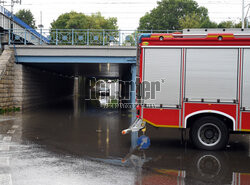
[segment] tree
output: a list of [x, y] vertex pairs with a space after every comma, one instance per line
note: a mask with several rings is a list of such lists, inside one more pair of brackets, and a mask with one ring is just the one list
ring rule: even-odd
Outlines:
[[223, 21], [218, 24], [218, 28], [234, 28], [235, 26], [234, 22], [230, 21]]
[[200, 28], [201, 26], [201, 22], [200, 17], [199, 17], [194, 13], [189, 15], [188, 15], [184, 17], [180, 18], [179, 22], [180, 26], [180, 27], [185, 28]]
[[[235, 23], [234, 27], [237, 28], [241, 28], [242, 27], [242, 23], [240, 21], [239, 23]], [[246, 26], [246, 23], [245, 24]]]
[[184, 17], [180, 18], [179, 22], [180, 26], [182, 29], [187, 28], [217, 28], [217, 23], [213, 22], [210, 21], [209, 17], [206, 17], [205, 19], [194, 13], [189, 15], [188, 15]]
[[[112, 42], [116, 42], [119, 35], [118, 31], [115, 31], [118, 29], [117, 22], [117, 18], [112, 17], [110, 18], [104, 18], [100, 12], [93, 14], [89, 16], [82, 13], [79, 13], [72, 11], [71, 12], [62, 14], [55, 20], [51, 24], [51, 28], [50, 35], [51, 41], [60, 44], [72, 44], [74, 41], [74, 44], [83, 44], [98, 45], [102, 44], [104, 45], [108, 44]], [[88, 32], [87, 29], [99, 29], [99, 30]], [[109, 29], [114, 31], [105, 31], [104, 33], [102, 29]], [[64, 29], [72, 29], [72, 31], [67, 31]]]
[[211, 19], [207, 19], [203, 22], [202, 23], [201, 28], [217, 28], [217, 26], [218, 26], [216, 22], [213, 22], [209, 20]]
[[112, 29], [114, 30], [118, 29], [117, 22], [117, 18], [113, 17], [107, 19], [106, 20], [103, 16], [102, 17], [100, 12], [99, 12], [95, 14], [93, 14], [90, 16], [89, 17], [89, 28], [92, 29]]
[[135, 46], [135, 42], [136, 38], [135, 37], [135, 33], [129, 35], [127, 35], [123, 44], [125, 46], [132, 46], [130, 45]]
[[33, 15], [31, 11], [27, 9], [27, 10], [25, 9], [21, 9], [23, 10], [20, 10], [14, 15], [20, 19], [32, 28], [36, 29], [34, 16]]
[[[206, 25], [211, 24], [213, 23], [209, 20], [208, 11], [205, 7], [199, 7], [197, 3], [193, 0], [162, 0], [158, 2], [158, 6], [142, 17], [141, 17], [138, 29], [143, 30], [141, 29], [152, 30], [150, 29], [159, 30], [168, 30], [166, 29], [174, 30], [178, 30], [188, 26], [194, 27], [199, 26], [199, 27], [203, 27]], [[187, 22], [192, 20], [192, 23]], [[195, 18], [195, 20], [191, 19]]]
[[71, 12], [62, 14], [55, 20], [51, 23], [51, 28], [54, 29], [118, 29], [117, 22], [117, 18], [112, 17], [107, 19], [102, 16], [100, 12], [93, 14], [89, 16], [82, 13], [79, 13], [72, 11]]

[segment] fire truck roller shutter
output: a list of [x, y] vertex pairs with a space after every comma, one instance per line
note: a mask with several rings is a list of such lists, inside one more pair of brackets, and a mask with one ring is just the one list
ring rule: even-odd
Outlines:
[[216, 102], [218, 98], [222, 102], [232, 102], [237, 99], [237, 77], [238, 53], [239, 53], [238, 49], [224, 48], [218, 49], [204, 48], [198, 49], [188, 48], [186, 56], [186, 82], [185, 97], [192, 101], [201, 101], [201, 98], [208, 102]]
[[[145, 48], [144, 53], [145, 54], [144, 61], [144, 67], [143, 65], [144, 71], [143, 78], [145, 83], [152, 84], [148, 87], [144, 86], [144, 103], [154, 105], [159, 108], [161, 104], [163, 108], [164, 107], [175, 107], [180, 104], [180, 81], [182, 53], [182, 49], [176, 49], [156, 48], [152, 48], [148, 47], [150, 48]], [[160, 82], [160, 89], [155, 89], [155, 83], [157, 83]], [[150, 90], [150, 94], [148, 92]]]
[[243, 66], [243, 79], [242, 96], [242, 107], [245, 107], [245, 110], [250, 110], [250, 49], [244, 49]]

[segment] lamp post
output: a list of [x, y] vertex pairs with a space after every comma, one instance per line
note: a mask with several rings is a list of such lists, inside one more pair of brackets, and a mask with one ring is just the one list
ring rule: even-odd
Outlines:
[[244, 19], [245, 21], [244, 11], [244, 7], [245, 9], [244, 4], [244, 0], [242, 0], [242, 29], [244, 29], [245, 25], [244, 26], [245, 22]]
[[41, 39], [42, 34], [42, 30], [44, 27], [42, 23], [42, 11], [40, 11], [40, 25], [39, 23], [38, 27], [40, 30], [40, 46], [42, 43], [42, 37]]

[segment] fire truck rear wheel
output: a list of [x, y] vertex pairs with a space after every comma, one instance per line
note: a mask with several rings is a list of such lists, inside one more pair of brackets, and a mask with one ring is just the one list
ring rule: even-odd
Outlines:
[[205, 116], [207, 117], [202, 117], [196, 120], [192, 126], [190, 130], [190, 137], [194, 145], [198, 148], [206, 150], [217, 150], [221, 149], [225, 147], [228, 141], [229, 135], [227, 126], [219, 119], [213, 116]]

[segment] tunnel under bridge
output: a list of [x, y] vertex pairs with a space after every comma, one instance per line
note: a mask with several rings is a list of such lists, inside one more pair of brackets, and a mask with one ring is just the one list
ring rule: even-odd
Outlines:
[[[17, 78], [20, 84], [16, 86], [22, 93], [19, 98], [23, 109], [55, 100], [66, 96], [77, 95], [88, 99], [93, 98], [91, 92], [98, 84], [93, 85], [93, 81], [95, 83], [101, 80], [107, 82], [113, 82], [118, 83], [118, 88], [116, 88], [119, 92], [116, 98], [125, 102], [135, 103], [136, 60], [136, 47], [130, 47], [84, 46], [29, 46], [22, 45], [9, 48], [15, 52], [15, 67], [18, 72]], [[100, 91], [100, 86], [98, 92]]]

